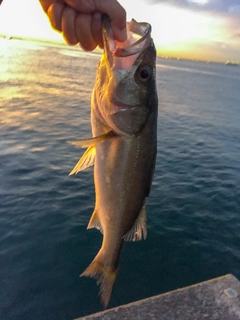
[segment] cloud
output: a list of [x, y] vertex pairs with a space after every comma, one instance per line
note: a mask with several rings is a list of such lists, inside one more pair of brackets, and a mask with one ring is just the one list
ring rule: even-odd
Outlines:
[[199, 10], [221, 12], [239, 12], [240, 10], [239, 0], [146, 0], [144, 1], [150, 4], [158, 4], [162, 3], [175, 6], [176, 7], [181, 7], [190, 9], [195, 10]]
[[231, 13], [240, 13], [240, 5], [232, 5], [234, 6], [230, 6], [228, 11]]

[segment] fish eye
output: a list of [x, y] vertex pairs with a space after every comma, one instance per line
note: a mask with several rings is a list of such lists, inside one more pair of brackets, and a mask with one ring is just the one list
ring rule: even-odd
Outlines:
[[145, 82], [149, 80], [151, 78], [152, 74], [152, 70], [149, 66], [145, 65], [144, 66], [140, 66], [137, 71], [136, 76], [137, 76], [137, 80], [141, 82]]
[[142, 69], [140, 74], [142, 79], [144, 79], [144, 80], [149, 78], [149, 71], [146, 69]]

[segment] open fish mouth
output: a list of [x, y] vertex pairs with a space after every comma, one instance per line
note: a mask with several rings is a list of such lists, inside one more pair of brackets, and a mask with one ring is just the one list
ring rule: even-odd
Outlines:
[[[128, 21], [126, 25], [127, 33], [127, 40], [123, 42], [116, 41], [113, 36], [110, 24], [110, 20], [108, 16], [104, 15], [102, 21], [102, 30], [104, 46], [104, 50], [108, 57], [110, 64], [112, 64], [116, 58], [122, 58], [131, 56], [135, 56], [135, 60], [141, 52], [142, 53], [150, 44], [151, 40], [151, 24], [144, 22], [139, 23], [133, 19], [129, 22]], [[119, 65], [119, 63], [116, 64]]]

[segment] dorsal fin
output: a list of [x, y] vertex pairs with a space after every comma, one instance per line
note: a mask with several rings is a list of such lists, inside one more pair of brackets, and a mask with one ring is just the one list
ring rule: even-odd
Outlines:
[[146, 217], [146, 213], [145, 202], [133, 226], [130, 231], [127, 232], [124, 237], [123, 236], [124, 241], [139, 241], [143, 239], [145, 240], [147, 236]]
[[99, 230], [100, 230], [101, 233], [103, 233], [103, 231], [100, 221], [98, 217], [97, 210], [95, 209], [92, 215], [88, 224], [87, 229], [95, 228]]
[[90, 146], [85, 152], [83, 155], [79, 160], [75, 166], [72, 170], [69, 175], [77, 174], [78, 172], [83, 170], [90, 166], [94, 165], [96, 149], [95, 150], [95, 146]]

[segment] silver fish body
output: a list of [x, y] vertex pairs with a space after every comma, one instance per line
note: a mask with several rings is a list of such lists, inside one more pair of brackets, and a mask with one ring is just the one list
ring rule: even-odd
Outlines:
[[89, 147], [70, 174], [72, 174], [94, 164], [94, 179], [96, 199], [94, 212], [87, 227], [100, 229], [103, 234], [103, 239], [101, 248], [92, 263], [81, 275], [95, 278], [100, 286], [101, 299], [105, 307], [108, 305], [117, 273], [121, 249], [125, 240], [135, 241], [145, 239], [147, 234], [146, 225], [145, 199], [149, 194], [155, 166], [157, 138], [157, 119], [158, 105], [156, 88], [155, 69], [156, 51], [150, 35], [150, 25], [145, 23], [138, 23], [134, 20], [127, 24], [129, 39], [120, 49], [111, 36], [111, 31], [108, 20], [106, 18], [103, 23], [104, 52], [97, 70], [96, 80], [92, 96], [91, 119], [93, 138], [72, 143], [78, 146]]

